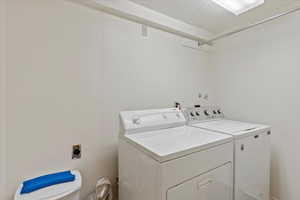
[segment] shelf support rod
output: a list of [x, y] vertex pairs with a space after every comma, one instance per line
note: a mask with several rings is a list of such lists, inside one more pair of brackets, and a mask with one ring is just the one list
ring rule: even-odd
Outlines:
[[269, 22], [279, 18], [283, 16], [285, 16], [295, 12], [300, 11], [300, 6], [295, 8], [279, 13], [280, 14], [278, 14], [265, 19], [252, 24], [246, 26], [232, 31], [230, 31], [226, 33], [220, 35], [208, 40], [209, 41], [203, 42], [200, 41], [199, 47], [200, 46], [205, 45], [209, 45], [211, 46], [215, 41], [228, 37], [236, 34], [250, 29], [255, 27]]

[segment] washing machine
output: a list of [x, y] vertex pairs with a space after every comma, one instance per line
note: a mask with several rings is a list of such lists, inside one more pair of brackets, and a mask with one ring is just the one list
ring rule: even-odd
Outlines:
[[209, 106], [204, 107], [198, 107], [185, 109], [185, 114], [189, 125], [205, 130], [213, 131], [233, 136], [234, 140], [234, 200], [269, 200], [270, 176], [270, 139], [271, 131], [270, 126], [231, 120], [226, 119], [222, 111], [219, 107]]
[[225, 200], [233, 200], [233, 138], [232, 136], [192, 127], [186, 125], [186, 120], [183, 114], [180, 110], [173, 108], [168, 109], [164, 109], [137, 111], [126, 111], [120, 113], [121, 129], [119, 139], [119, 199], [124, 200]]

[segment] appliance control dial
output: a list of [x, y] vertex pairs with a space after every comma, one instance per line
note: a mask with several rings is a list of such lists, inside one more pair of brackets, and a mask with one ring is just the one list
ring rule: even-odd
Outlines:
[[138, 116], [134, 116], [132, 120], [132, 123], [135, 124], [140, 124], [140, 117]]
[[193, 112], [190, 112], [190, 114], [193, 118], [195, 116]]
[[207, 117], [208, 116], [210, 115], [207, 109], [206, 111], [205, 109], [204, 113]]

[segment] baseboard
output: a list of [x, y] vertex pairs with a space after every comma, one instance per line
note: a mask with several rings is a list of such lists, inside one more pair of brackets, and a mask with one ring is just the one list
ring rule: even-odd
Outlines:
[[279, 200], [279, 199], [275, 197], [271, 197], [271, 200]]

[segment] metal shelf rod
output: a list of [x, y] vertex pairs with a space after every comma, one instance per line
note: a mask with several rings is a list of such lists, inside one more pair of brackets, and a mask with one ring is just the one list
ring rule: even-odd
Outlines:
[[212, 45], [212, 43], [218, 40], [222, 39], [226, 37], [231, 36], [244, 31], [252, 28], [266, 23], [272, 21], [281, 17], [284, 16], [288, 15], [295, 12], [300, 11], [300, 5], [299, 7], [293, 8], [278, 14], [265, 19], [260, 21], [246, 26], [232, 31], [230, 31], [226, 33], [220, 35], [208, 40], [209, 41], [203, 42], [199, 41], [199, 46], [206, 45]]

